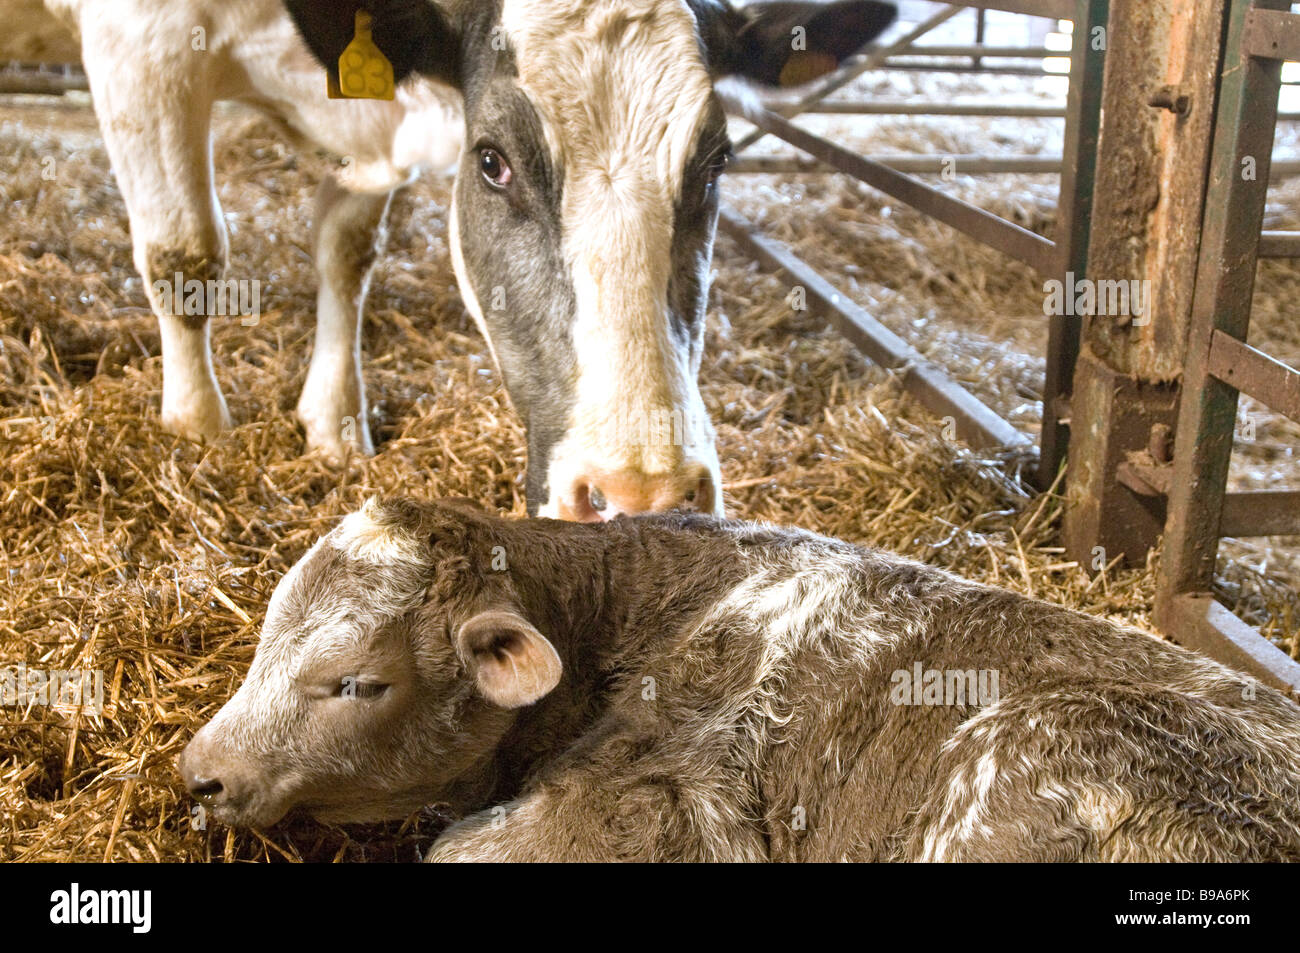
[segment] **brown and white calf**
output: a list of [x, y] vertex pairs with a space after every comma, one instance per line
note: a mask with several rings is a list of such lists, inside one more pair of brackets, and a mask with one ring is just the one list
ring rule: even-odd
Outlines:
[[439, 860], [1300, 860], [1300, 709], [1279, 694], [1208, 659], [1135, 631], [882, 553], [802, 532], [679, 514], [582, 525], [544, 520], [506, 521], [458, 504], [370, 503], [319, 541], [276, 587], [248, 680], [183, 752], [179, 767], [190, 790], [219, 820], [238, 825], [270, 825], [296, 805], [335, 822], [399, 817], [428, 802], [446, 801], [468, 816], [447, 830], [431, 850]]
[[[729, 150], [724, 118], [711, 84], [716, 76], [736, 74], [773, 84], [833, 68], [893, 22], [894, 6], [872, 0], [773, 4], [738, 13], [721, 0], [64, 0], [62, 0], [47, 3], [77, 27], [103, 134], [130, 216], [135, 258], [163, 331], [163, 425], [181, 434], [209, 438], [232, 423], [211, 365], [209, 313], [179, 314], [169, 284], [217, 281], [225, 268], [227, 239], [213, 183], [209, 128], [213, 103], [230, 98], [255, 104], [299, 137], [351, 160], [342, 177], [323, 186], [318, 204], [314, 255], [320, 279], [316, 346], [298, 409], [310, 446], [340, 457], [347, 448], [371, 452], [360, 352], [361, 307], [391, 192], [421, 167], [458, 168], [449, 234], [455, 271], [465, 301], [485, 336], [528, 433], [530, 512], [585, 521], [689, 504], [721, 514], [720, 474], [712, 430], [697, 385], [717, 202], [716, 182]], [[373, 38], [403, 80], [393, 101], [327, 100], [324, 62], [336, 68], [361, 8], [371, 13]]]

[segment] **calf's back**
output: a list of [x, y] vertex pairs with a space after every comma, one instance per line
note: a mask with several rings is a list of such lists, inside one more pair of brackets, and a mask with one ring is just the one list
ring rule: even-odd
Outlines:
[[[625, 634], [624, 683], [610, 694], [628, 737], [642, 740], [630, 762], [605, 764], [597, 776], [620, 776], [628, 790], [647, 778], [666, 779], [673, 792], [663, 810], [750, 817], [773, 859], [1017, 859], [1161, 860], [1294, 859], [1300, 851], [1300, 709], [1278, 694], [1207, 659], [1140, 633], [898, 558], [805, 534], [780, 535], [734, 525], [725, 535], [701, 535], [700, 547], [717, 549], [716, 564], [735, 568], [714, 580], [716, 591], [694, 617], [647, 643]], [[649, 816], [645, 837], [652, 842], [664, 819]], [[643, 625], [654, 627], [664, 616], [649, 614]]]

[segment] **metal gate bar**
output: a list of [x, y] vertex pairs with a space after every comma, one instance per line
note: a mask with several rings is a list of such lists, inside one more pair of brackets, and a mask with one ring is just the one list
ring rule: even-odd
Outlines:
[[802, 112], [806, 114], [870, 115], [900, 115], [1027, 118], [1057, 119], [1067, 117], [1066, 106], [962, 104], [886, 102], [878, 101], [868, 102], [844, 100], [834, 100], [811, 105]]
[[0, 68], [0, 94], [62, 95], [69, 91], [89, 91], [88, 78], [80, 67], [69, 65], [58, 65], [15, 62]]
[[1300, 423], [1300, 372], [1223, 331], [1214, 330], [1207, 362], [1207, 373], [1295, 421]]
[[962, 6], [1001, 11], [1060, 20], [1070, 20], [1075, 14], [1074, 0], [949, 0], [949, 2]]
[[1068, 55], [1068, 51], [1054, 50], [1044, 47], [999, 47], [980, 45], [928, 45], [912, 47], [903, 53], [894, 54], [898, 57], [988, 58], [1020, 59], [1034, 59], [1059, 58]]
[[[1058, 174], [1064, 170], [1064, 160], [1060, 157], [1044, 156], [991, 156], [975, 155], [933, 156], [904, 155], [900, 156], [872, 156], [870, 160], [900, 172], [915, 174], [941, 174], [950, 169], [956, 169], [965, 175], [1006, 174]], [[838, 170], [826, 163], [806, 155], [785, 155], [744, 156], [729, 163], [728, 172], [739, 174], [824, 174]], [[1300, 232], [1264, 232], [1259, 254], [1260, 258], [1283, 258], [1300, 257]], [[1300, 160], [1274, 160], [1269, 171], [1270, 184], [1300, 176]]]
[[[969, 74], [995, 76], [1020, 76], [1041, 78], [1052, 77], [1063, 77], [1065, 73], [1048, 70], [1040, 66], [1009, 65], [1011, 64], [977, 66], [959, 62], [922, 62], [892, 57], [884, 61], [881, 68], [906, 72]], [[1062, 52], [1059, 57], [1063, 59], [1069, 54]], [[904, 55], [908, 57], [918, 55], [910, 52]]]
[[[956, 116], [990, 118], [1029, 118], [1058, 119], [1067, 117], [1065, 106], [960, 104], [882, 101], [863, 101], [844, 99], [836, 99], [809, 106], [803, 112], [808, 115], [886, 115]], [[1278, 123], [1300, 121], [1300, 112], [1278, 113]]]
[[[1094, 32], [1108, 28], [1109, 0], [1074, 0], [1071, 67], [1067, 104], [1069, 116], [1066, 125], [1056, 227], [1060, 252], [1052, 279], [1088, 274], [1088, 259], [1097, 157], [1101, 125], [1105, 59], [1105, 43], [1099, 51], [1093, 41]], [[1067, 456], [1070, 432], [1070, 406], [1075, 368], [1079, 358], [1082, 324], [1075, 316], [1053, 315], [1049, 319], [1042, 407], [1042, 421], [1036, 484], [1044, 492], [1054, 485]]]
[[[1019, 156], [994, 157], [979, 155], [958, 155], [939, 157], [910, 155], [906, 156], [874, 156], [868, 160], [900, 173], [921, 174], [941, 174], [952, 169], [966, 175], [1009, 174], [1059, 174], [1064, 167], [1061, 157]], [[743, 156], [728, 165], [728, 174], [824, 174], [838, 171], [834, 167], [818, 159], [805, 155]]]
[[787, 274], [792, 281], [804, 287], [808, 297], [829, 319], [834, 327], [872, 361], [885, 368], [902, 370], [902, 386], [930, 411], [940, 417], [952, 417], [959, 437], [976, 447], [1031, 447], [1031, 440], [947, 376], [939, 366], [925, 357], [839, 292], [823, 277], [779, 242], [759, 234], [749, 222], [731, 210], [722, 210], [719, 222], [721, 228], [757, 259]]
[[[1031, 118], [1054, 119], [1065, 118], [1067, 114], [1066, 106], [1046, 105], [1002, 105], [872, 101], [868, 102], [844, 99], [836, 99], [812, 105], [802, 111], [806, 114], [959, 116], [989, 118]], [[1300, 122], [1300, 112], [1278, 113], [1278, 122]]]
[[1219, 526], [1219, 535], [1223, 537], [1277, 536], [1300, 535], [1300, 491], [1249, 491], [1226, 494]]
[[[1225, 494], [1218, 528], [1219, 537], [1281, 536], [1300, 535], [1300, 491], [1248, 491]], [[1163, 506], [1173, 482], [1172, 466], [1156, 465], [1127, 462], [1118, 467], [1116, 475], [1118, 482], [1140, 496], [1156, 500]]]
[[1058, 260], [1056, 246], [1048, 239], [970, 204], [954, 198], [879, 162], [869, 159], [806, 131], [772, 112], [758, 108], [745, 109], [744, 117], [761, 129], [799, 148], [839, 171], [847, 174], [975, 238], [1044, 273], [1054, 273]]
[[1161, 616], [1161, 629], [1175, 637], [1180, 644], [1209, 656], [1240, 671], [1245, 672], [1289, 694], [1294, 699], [1300, 699], [1300, 666], [1260, 634], [1257, 629], [1242, 621], [1207, 592], [1184, 593], [1170, 600]]

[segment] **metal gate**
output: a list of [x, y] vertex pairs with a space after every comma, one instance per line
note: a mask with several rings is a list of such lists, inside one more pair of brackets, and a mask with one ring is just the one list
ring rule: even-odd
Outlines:
[[[1089, 275], [1090, 234], [1097, 169], [1105, 54], [1091, 39], [1110, 22], [1110, 0], [992, 0], [950, 4], [883, 49], [850, 63], [786, 110], [739, 109], [758, 130], [737, 143], [738, 153], [766, 134], [782, 139], [809, 158], [797, 161], [739, 156], [737, 172], [836, 171], [847, 174], [1054, 278]], [[1185, 186], [1205, 211], [1201, 224], [1190, 328], [1182, 374], [1162, 398], [1179, 408], [1172, 452], [1150, 462], [1107, 464], [1107, 490], [1150, 497], [1167, 517], [1165, 545], [1155, 622], [1165, 633], [1289, 692], [1300, 695], [1300, 666], [1210, 596], [1220, 536], [1300, 534], [1300, 492], [1225, 493], [1239, 390], [1294, 420], [1300, 420], [1300, 373], [1245, 343], [1257, 258], [1300, 257], [1300, 233], [1260, 233], [1270, 172], [1271, 158], [1283, 59], [1300, 60], [1300, 15], [1291, 14], [1286, 0], [1226, 0], [1222, 35], [1214, 34], [1217, 71], [1210, 170]], [[970, 6], [1074, 21], [1064, 158], [1061, 163], [991, 160], [980, 171], [1061, 171], [1056, 243], [933, 189], [901, 170], [909, 163], [868, 158], [796, 126], [789, 120], [803, 112], [876, 113], [871, 104], [825, 101], [868, 69], [897, 65], [897, 58], [924, 52], [971, 55], [972, 67], [1013, 50], [916, 46], [916, 40]], [[933, 412], [956, 419], [960, 436], [977, 446], [1029, 447], [1030, 441], [870, 316], [782, 245], [762, 235], [733, 211], [724, 211], [720, 226], [754, 256], [804, 286], [808, 296], [863, 353], [883, 366], [901, 370], [902, 386]], [[1066, 458], [1082, 326], [1078, 317], [1051, 317], [1036, 482], [1042, 490], [1053, 484]], [[1085, 552], [1096, 544], [1096, 525], [1124, 518], [1113, 506], [1114, 495], [1094, 494], [1095, 526], [1074, 544]], [[1178, 114], [1189, 107], [1173, 86], [1139, 103]], [[905, 112], [958, 115], [1006, 115], [1002, 108], [921, 106]], [[1102, 428], [1134, 430], [1133, 422], [1118, 419], [1130, 408], [1116, 399]], [[1254, 175], [1243, 178], [1240, 164], [1247, 155], [1255, 158]], [[922, 159], [910, 164], [915, 171], [936, 171]], [[1060, 115], [1052, 110], [1030, 108], [1024, 115]]]
[[[1168, 490], [1168, 517], [1157, 607], [1160, 627], [1182, 641], [1293, 692], [1300, 692], [1300, 666], [1217, 603], [1210, 593], [1220, 539], [1224, 536], [1300, 535], [1300, 491], [1272, 491], [1226, 494], [1240, 391], [1300, 423], [1300, 372], [1247, 344], [1257, 263], [1264, 243], [1261, 235], [1276, 122], [1283, 59], [1300, 61], [1300, 15], [1290, 13], [1286, 0], [1232, 0], [1222, 69], [1207, 201], [1173, 462], [1156, 478]], [[1269, 234], [1266, 250], [1294, 252], [1300, 244], [1300, 233]]]
[[[747, 162], [742, 151], [767, 134], [784, 140], [830, 171], [845, 173], [1035, 269], [1046, 280], [1086, 274], [1105, 50], [1092, 43], [1095, 28], [1106, 26], [1109, 0], [960, 0], [947, 5], [888, 46], [850, 62], [783, 112], [734, 103], [735, 110], [758, 128], [736, 144], [737, 171], [768, 172], [787, 170], [761, 160]], [[874, 67], [896, 67], [899, 56], [970, 55], [974, 71], [1004, 71], [981, 64], [985, 57], [1032, 57], [1052, 51], [977, 46], [966, 48], [918, 46], [916, 41], [971, 6], [1074, 22], [1064, 154], [1061, 162], [993, 163], [987, 171], [1061, 171], [1056, 242], [935, 189], [891, 165], [869, 158], [801, 129], [790, 121], [795, 115], [820, 109], [828, 97]], [[1031, 447], [1031, 440], [950, 379], [945, 372], [853, 304], [816, 271], [778, 243], [764, 237], [736, 213], [724, 209], [719, 225], [757, 259], [785, 272], [807, 290], [808, 296], [867, 357], [887, 368], [900, 369], [903, 387], [933, 413], [955, 419], [958, 435], [978, 447]], [[1043, 425], [1034, 480], [1041, 489], [1048, 489], [1056, 479], [1068, 447], [1068, 402], [1079, 344], [1078, 321], [1063, 315], [1050, 318], [1043, 403]], [[1003, 109], [989, 107], [972, 114], [1004, 114]], [[845, 111], [870, 111], [855, 104]]]

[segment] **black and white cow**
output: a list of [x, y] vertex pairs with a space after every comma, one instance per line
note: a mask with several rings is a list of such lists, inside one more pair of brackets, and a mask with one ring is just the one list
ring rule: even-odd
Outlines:
[[[585, 521], [688, 504], [707, 512], [721, 513], [720, 475], [713, 434], [697, 385], [717, 202], [716, 181], [729, 155], [726, 125], [711, 83], [721, 75], [740, 75], [770, 85], [827, 71], [883, 31], [895, 17], [894, 6], [872, 0], [770, 4], [739, 11], [718, 0], [285, 0], [233, 0], [47, 0], [78, 28], [97, 113], [131, 220], [135, 257], [161, 324], [164, 368], [162, 423], [181, 434], [208, 439], [232, 423], [210, 362], [208, 314], [180, 315], [160, 297], [155, 281], [221, 279], [228, 243], [213, 185], [209, 130], [213, 102], [237, 98], [261, 108], [305, 139], [352, 159], [343, 176], [322, 186], [314, 254], [320, 279], [316, 346], [298, 410], [310, 446], [340, 457], [350, 448], [371, 452], [360, 356], [360, 311], [391, 192], [422, 166], [459, 166], [450, 232], [454, 264], [464, 299], [486, 338], [529, 435], [529, 511]], [[334, 65], [351, 38], [358, 9], [371, 14], [373, 38], [401, 78], [394, 101], [328, 100], [322, 62]]]

